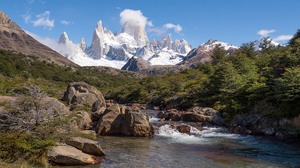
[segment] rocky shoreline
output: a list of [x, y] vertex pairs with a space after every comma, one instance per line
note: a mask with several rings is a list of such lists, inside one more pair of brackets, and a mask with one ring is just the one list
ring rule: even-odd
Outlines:
[[[224, 115], [212, 108], [208, 107], [202, 107], [196, 106], [184, 111], [178, 110], [174, 108], [161, 110], [157, 107], [134, 103], [125, 105], [118, 104], [112, 100], [105, 100], [101, 92], [94, 87], [83, 82], [74, 82], [69, 84], [65, 93], [62, 99], [65, 104], [54, 98], [47, 97], [42, 99], [42, 105], [51, 111], [57, 111], [61, 115], [65, 115], [73, 113], [78, 117], [75, 123], [69, 123], [82, 133], [94, 136], [121, 136], [144, 137], [151, 138], [154, 134], [154, 129], [157, 125], [161, 126], [167, 122], [171, 122], [170, 127], [181, 133], [191, 134], [191, 126], [185, 123], [192, 123], [200, 129], [206, 126], [216, 126], [226, 128], [233, 133], [247, 135], [256, 135], [272, 137], [283, 140], [291, 140], [300, 138], [300, 133], [296, 131], [292, 131], [281, 129], [286, 125], [292, 123], [288, 120], [283, 120], [279, 122], [274, 122], [265, 117], [255, 114], [248, 116], [237, 116], [229, 123], [225, 122]], [[68, 137], [65, 141], [57, 143], [52, 149], [47, 152], [49, 162], [53, 165], [69, 166], [80, 165], [99, 164], [106, 155], [100, 144], [96, 141], [80, 137]], [[9, 113], [5, 106], [1, 106], [0, 111], [0, 126], [2, 130], [25, 129], [26, 124], [23, 120], [16, 118]], [[0, 100], [5, 100], [5, 104], [17, 105], [17, 97], [5, 97], [1, 96]], [[151, 116], [159, 118], [158, 124], [152, 125], [149, 120], [149, 114], [146, 112], [152, 110]]]
[[159, 110], [155, 116], [160, 119], [160, 121], [188, 122], [195, 123], [200, 127], [207, 126], [219, 126], [227, 128], [231, 132], [236, 134], [260, 136], [273, 137], [280, 140], [291, 142], [299, 140], [300, 136], [300, 131], [295, 129], [290, 129], [297, 127], [298, 122], [297, 118], [293, 120], [283, 119], [279, 121], [269, 119], [265, 116], [262, 116], [258, 114], [245, 115], [241, 115], [237, 116], [230, 122], [226, 123], [223, 115], [215, 109], [207, 107], [200, 107], [196, 106], [186, 110], [182, 111], [175, 109], [171, 109]]

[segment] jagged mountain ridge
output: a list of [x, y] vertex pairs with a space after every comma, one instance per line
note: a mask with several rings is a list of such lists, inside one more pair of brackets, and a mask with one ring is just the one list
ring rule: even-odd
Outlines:
[[181, 39], [172, 41], [171, 36], [167, 36], [157, 41], [156, 40], [149, 42], [145, 29], [139, 26], [129, 25], [125, 24], [121, 33], [115, 35], [109, 30], [103, 27], [102, 21], [99, 21], [94, 30], [91, 45], [88, 47], [84, 41], [84, 39], [78, 44], [74, 44], [68, 37], [66, 32], [63, 33], [59, 39], [60, 46], [56, 50], [69, 59], [82, 66], [108, 66], [120, 69], [124, 66], [129, 59], [133, 57], [141, 57], [151, 65], [174, 65], [182, 61], [184, 56], [192, 49], [191, 45], [185, 40]]
[[202, 44], [197, 48], [192, 49], [187, 55], [182, 62], [179, 63], [179, 65], [184, 65], [190, 67], [194, 67], [197, 63], [211, 61], [214, 48], [218, 46], [219, 46], [225, 50], [228, 52], [226, 53], [231, 53], [235, 50], [239, 48], [239, 47], [223, 42], [216, 40], [211, 40], [213, 39], [209, 40], [205, 43]]
[[[225, 50], [229, 53], [231, 53], [235, 51], [238, 47], [227, 43], [215, 40], [210, 40], [205, 43], [202, 44], [197, 48], [192, 49], [185, 57], [182, 57], [183, 61], [182, 61], [176, 65], [166, 66], [145, 66], [147, 65], [143, 63], [143, 61], [137, 58], [131, 58], [122, 69], [123, 70], [137, 71], [144, 74], [151, 75], [162, 75], [168, 73], [177, 72], [184, 69], [191, 68], [195, 67], [195, 65], [201, 62], [211, 61], [212, 57], [213, 51], [216, 46], [219, 46]], [[169, 40], [164, 40], [167, 41]]]
[[73, 67], [77, 67], [78, 65], [67, 59], [55, 51], [37, 41], [20, 28], [17, 24], [10, 19], [9, 19], [7, 15], [1, 11], [0, 12], [0, 47], [1, 49], [14, 51], [20, 52], [24, 54], [37, 56], [38, 57], [44, 60], [57, 63], [60, 64]]

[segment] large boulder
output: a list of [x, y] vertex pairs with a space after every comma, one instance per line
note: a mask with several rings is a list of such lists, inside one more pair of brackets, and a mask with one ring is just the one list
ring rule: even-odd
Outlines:
[[79, 125], [81, 129], [85, 130], [89, 130], [93, 129], [93, 122], [91, 118], [91, 116], [88, 112], [84, 111], [79, 111], [77, 112], [79, 117], [80, 117], [80, 121]]
[[107, 107], [106, 106], [105, 100], [101, 92], [95, 88], [96, 87], [90, 85], [83, 82], [73, 82], [68, 85], [67, 90], [64, 95], [63, 100], [68, 102], [69, 105], [80, 105], [84, 106], [87, 105], [91, 107], [93, 112], [99, 111], [105, 111], [103, 110]]
[[186, 122], [204, 122], [205, 120], [205, 116], [201, 114], [191, 112], [187, 112], [183, 114], [182, 115], [182, 120]]
[[44, 97], [41, 102], [43, 108], [47, 110], [48, 112], [52, 111], [51, 112], [62, 114], [66, 114], [69, 113], [69, 108], [68, 108], [61, 102], [55, 98], [49, 97]]
[[193, 107], [187, 110], [189, 112], [191, 112], [205, 115], [206, 116], [219, 116], [220, 114], [218, 111], [212, 108], [208, 107], [202, 107], [196, 106], [194, 107]]
[[115, 104], [107, 109], [102, 115], [97, 125], [96, 129], [96, 133], [102, 135], [120, 135], [131, 136], [144, 137], [148, 137], [153, 135], [153, 128], [151, 124], [149, 122], [149, 118], [144, 114], [138, 111], [133, 111], [129, 109], [129, 108], [125, 110], [125, 114], [124, 112], [124, 108], [120, 109], [119, 105]]
[[140, 137], [149, 137], [153, 135], [153, 128], [151, 124], [149, 122], [149, 118], [144, 114], [138, 111], [126, 111], [125, 114], [125, 121], [123, 125], [122, 126], [121, 133], [124, 135]]
[[181, 115], [182, 121], [189, 122], [202, 122], [206, 124], [213, 125], [224, 125], [224, 119], [220, 117], [220, 113], [216, 110], [212, 108], [206, 107], [194, 107], [187, 110], [188, 111]]
[[192, 133], [191, 132], [191, 126], [184, 124], [180, 124], [182, 125], [176, 125], [178, 126], [171, 125], [171, 128], [175, 128], [178, 132], [188, 134]]
[[49, 159], [52, 164], [67, 166], [84, 165], [96, 164], [101, 162], [101, 159], [102, 158], [91, 155], [84, 153], [80, 150], [74, 147], [63, 144], [58, 146], [53, 147], [49, 152], [48, 150], [48, 155]]
[[95, 141], [88, 139], [80, 137], [71, 137], [66, 140], [66, 144], [67, 144], [76, 148], [82, 151], [82, 152], [96, 156], [104, 156], [105, 154], [105, 153], [97, 141]]
[[112, 106], [108, 108], [107, 108], [100, 118], [96, 127], [96, 133], [102, 135], [119, 135], [121, 130], [122, 125], [124, 118], [123, 114], [121, 112], [118, 104], [116, 104]]
[[166, 111], [161, 111], [156, 114], [157, 117], [162, 119], [174, 121], [181, 121], [181, 118], [182, 112], [180, 112], [176, 109], [169, 109]]

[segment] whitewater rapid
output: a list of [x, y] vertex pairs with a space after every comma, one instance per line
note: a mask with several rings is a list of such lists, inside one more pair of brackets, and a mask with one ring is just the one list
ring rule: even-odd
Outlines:
[[171, 124], [167, 124], [160, 127], [159, 126], [158, 133], [155, 135], [168, 138], [169, 141], [175, 143], [196, 144], [205, 144], [209, 143], [209, 144], [218, 142], [222, 139], [237, 139], [242, 138], [240, 135], [236, 134], [232, 134], [228, 132], [225, 128], [219, 127], [205, 127], [201, 128], [204, 130], [200, 130], [194, 127], [190, 126], [191, 128], [190, 134], [182, 133], [181, 133], [170, 125]]

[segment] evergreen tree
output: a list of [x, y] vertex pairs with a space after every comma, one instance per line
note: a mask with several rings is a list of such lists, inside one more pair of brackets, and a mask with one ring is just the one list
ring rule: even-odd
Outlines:
[[215, 65], [216, 65], [225, 61], [227, 53], [226, 50], [219, 45], [218, 45], [214, 48], [212, 56], [212, 64]]

